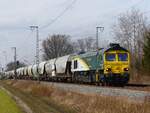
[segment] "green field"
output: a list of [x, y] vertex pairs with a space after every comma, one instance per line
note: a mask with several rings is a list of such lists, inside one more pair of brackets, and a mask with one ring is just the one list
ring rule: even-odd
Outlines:
[[0, 113], [22, 113], [20, 109], [15, 102], [6, 92], [1, 89], [0, 90]]

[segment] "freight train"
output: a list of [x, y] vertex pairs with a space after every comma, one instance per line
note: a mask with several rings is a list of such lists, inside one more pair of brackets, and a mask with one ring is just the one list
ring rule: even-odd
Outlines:
[[36, 64], [24, 67], [18, 68], [16, 71], [16, 75], [14, 70], [6, 72], [5, 73], [5, 77], [7, 78], [28, 79], [35, 79], [53, 81], [57, 81], [83, 83], [93, 83], [105, 85], [111, 85], [115, 84], [124, 85], [128, 83], [130, 74], [129, 75], [130, 65], [130, 54], [128, 50], [122, 47], [118, 44], [111, 44], [109, 45], [111, 46], [106, 49], [102, 48], [98, 50], [83, 53], [75, 54], [68, 55], [56, 58], [46, 61], [42, 62], [37, 65]]

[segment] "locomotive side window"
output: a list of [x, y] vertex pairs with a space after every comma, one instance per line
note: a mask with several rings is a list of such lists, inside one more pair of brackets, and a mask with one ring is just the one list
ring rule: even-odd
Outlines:
[[106, 61], [116, 61], [116, 54], [112, 53], [107, 53], [106, 56]]
[[126, 53], [118, 53], [118, 61], [128, 61], [128, 54]]
[[77, 69], [78, 65], [76, 64], [78, 64], [76, 59], [74, 62], [74, 69]]

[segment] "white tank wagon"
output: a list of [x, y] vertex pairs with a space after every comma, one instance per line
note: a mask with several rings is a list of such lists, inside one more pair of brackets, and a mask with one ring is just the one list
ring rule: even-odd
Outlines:
[[56, 70], [55, 65], [56, 59], [52, 59], [48, 61], [47, 62], [45, 65], [45, 70], [47, 77], [52, 77], [56, 76]]
[[[66, 76], [70, 76], [71, 68], [71, 55], [66, 55], [68, 56], [65, 56], [57, 58], [56, 63], [55, 61], [56, 71], [56, 75], [59, 76], [64, 76], [62, 77]], [[68, 74], [67, 75], [67, 73], [68, 73]]]
[[24, 75], [24, 67], [21, 67], [20, 70], [20, 76], [23, 77]]
[[36, 64], [32, 66], [33, 78], [38, 78], [39, 76], [38, 70], [38, 66]]
[[7, 78], [14, 78], [15, 74], [13, 69], [12, 71], [8, 71], [7, 74]]
[[41, 79], [47, 80], [51, 78], [58, 78], [63, 79], [69, 77], [71, 77], [71, 55], [67, 55], [67, 56], [60, 57], [52, 59], [47, 61], [41, 62], [37, 67], [36, 63], [35, 65], [31, 65], [27, 67], [22, 67], [17, 69], [17, 78], [21, 79], [28, 78], [33, 79], [37, 79], [39, 77]]
[[19, 68], [16, 70], [17, 74], [17, 78], [20, 78], [21, 76], [21, 71], [20, 73], [21, 69], [22, 68]]
[[63, 80], [67, 79], [71, 77], [71, 55], [67, 55], [67, 56], [60, 57], [58, 58], [52, 59], [48, 61], [47, 62], [45, 65], [45, 71], [46, 77], [50, 78], [51, 79], [59, 79]]
[[28, 75], [27, 70], [28, 72], [27, 68], [28, 70], [28, 67], [21, 67], [20, 70], [20, 74], [19, 78], [27, 79]]
[[45, 65], [48, 63], [45, 61], [43, 62], [41, 62], [38, 67], [38, 72], [40, 79], [45, 79], [46, 81], [47, 78], [45, 69]]
[[31, 65], [27, 67], [27, 68], [28, 73], [27, 71], [29, 78], [33, 78], [33, 74], [32, 69], [33, 65]]
[[26, 67], [28, 66], [24, 67], [24, 76], [28, 76], [28, 67]]

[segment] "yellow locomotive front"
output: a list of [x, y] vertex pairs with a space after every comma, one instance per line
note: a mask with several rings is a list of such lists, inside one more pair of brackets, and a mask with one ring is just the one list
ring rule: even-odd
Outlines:
[[104, 53], [104, 71], [105, 81], [108, 83], [113, 83], [113, 84], [115, 83], [124, 84], [128, 83], [129, 79], [129, 74], [130, 60], [130, 56], [129, 52], [124, 48], [119, 46], [121, 45], [117, 44], [113, 44], [112, 43], [111, 48], [107, 49]]

